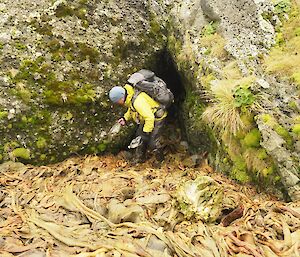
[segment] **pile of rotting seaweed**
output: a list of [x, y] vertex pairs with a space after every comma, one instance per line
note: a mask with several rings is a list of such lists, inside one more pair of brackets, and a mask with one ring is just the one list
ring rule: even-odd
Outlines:
[[[283, 203], [269, 196], [258, 194], [252, 188], [238, 185], [216, 173], [206, 165], [188, 169], [174, 159], [170, 159], [159, 169], [149, 168], [151, 163], [133, 166], [129, 165], [118, 156], [74, 158], [55, 165], [36, 167], [10, 162], [0, 165], [0, 256], [29, 256], [33, 257], [52, 256], [78, 256], [82, 257], [95, 256], [146, 256], [158, 257], [163, 256], [257, 256], [299, 256], [300, 238], [300, 203]], [[183, 187], [192, 196], [190, 200], [197, 200], [194, 210], [218, 214], [218, 218], [204, 219], [185, 210], [192, 206], [181, 197]], [[194, 186], [193, 181], [200, 183], [205, 178], [204, 188]], [[206, 190], [209, 185], [219, 189]], [[213, 212], [216, 207], [219, 211]], [[218, 200], [212, 200], [217, 196]]]

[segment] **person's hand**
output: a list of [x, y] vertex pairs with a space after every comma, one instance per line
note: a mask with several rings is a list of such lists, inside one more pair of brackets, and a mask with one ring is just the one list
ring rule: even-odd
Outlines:
[[126, 121], [124, 117], [122, 117], [118, 119], [118, 123], [122, 126], [125, 126], [126, 125]]

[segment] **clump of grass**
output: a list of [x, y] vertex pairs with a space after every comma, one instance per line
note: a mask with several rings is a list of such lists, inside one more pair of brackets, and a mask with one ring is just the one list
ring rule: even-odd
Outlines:
[[294, 42], [296, 43], [294, 46], [278, 48], [274, 48], [270, 53], [270, 54], [271, 55], [266, 58], [266, 70], [268, 73], [272, 73], [283, 76], [287, 76], [285, 75], [291, 76], [295, 73], [300, 69], [300, 59], [297, 53], [299, 52], [300, 54], [300, 39], [299, 37], [299, 42]]
[[212, 105], [206, 108], [201, 117], [206, 120], [213, 129], [218, 130], [224, 133], [228, 132], [231, 134], [236, 135], [238, 131], [245, 128], [245, 126], [241, 118], [242, 113], [244, 113], [249, 110], [250, 112], [255, 104], [255, 97], [249, 88], [251, 83], [254, 79], [254, 77], [247, 77], [240, 80], [224, 80], [216, 81], [207, 94], [211, 101]]
[[234, 99], [233, 92], [234, 86], [233, 84], [226, 86], [228, 87], [223, 87], [221, 83], [212, 87], [211, 90], [213, 104], [206, 109], [202, 115], [203, 118], [208, 121], [209, 124], [212, 125], [213, 129], [218, 129], [221, 131], [229, 131], [235, 135], [239, 129], [244, 127], [243, 123], [241, 119], [239, 111], [235, 104]]
[[268, 167], [268, 165], [265, 160], [263, 160], [260, 158], [258, 150], [253, 148], [247, 148], [243, 154], [243, 157], [246, 163], [247, 167], [248, 170], [257, 171], [261, 171]]
[[202, 47], [206, 48], [206, 50], [205, 54], [212, 56], [217, 58], [224, 59], [228, 57], [228, 53], [225, 49], [226, 40], [219, 34], [217, 32], [218, 22], [210, 22], [210, 23], [203, 27], [202, 31], [201, 32], [201, 40], [199, 43], [200, 47]]
[[232, 61], [225, 66], [222, 71], [223, 71], [223, 76], [227, 79], [240, 79], [242, 76], [242, 74], [238, 66], [236, 61]]
[[289, 20], [285, 21], [281, 30], [277, 35], [277, 43], [272, 49], [267, 57], [265, 58], [264, 63], [265, 68], [268, 73], [290, 78], [290, 79], [294, 80], [298, 78], [297, 74], [300, 69], [300, 60], [299, 56], [300, 52], [300, 35], [299, 31], [300, 27], [300, 12], [297, 8], [289, 15], [291, 16]]
[[201, 39], [200, 46], [203, 47], [207, 48], [208, 50], [209, 55], [213, 56], [214, 57], [222, 59], [226, 59], [228, 56], [228, 54], [226, 50], [225, 49], [226, 40], [220, 35], [217, 33], [212, 34], [204, 35]]

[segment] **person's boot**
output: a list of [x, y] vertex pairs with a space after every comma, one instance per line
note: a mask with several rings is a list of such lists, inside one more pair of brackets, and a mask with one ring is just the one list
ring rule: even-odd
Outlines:
[[133, 157], [133, 153], [129, 151], [124, 151], [123, 156], [126, 161], [129, 162], [131, 161]]
[[131, 162], [132, 164], [136, 164], [145, 162], [146, 158], [145, 156], [146, 152], [146, 148], [145, 145], [140, 145], [142, 146], [137, 147], [135, 150], [134, 154], [133, 154]]
[[154, 161], [153, 165], [155, 168], [160, 168], [162, 163], [164, 160], [164, 154], [162, 150], [163, 149], [156, 149], [154, 150], [155, 162]]
[[154, 151], [155, 159], [159, 162], [163, 162], [165, 158], [164, 154], [163, 149], [155, 149]]

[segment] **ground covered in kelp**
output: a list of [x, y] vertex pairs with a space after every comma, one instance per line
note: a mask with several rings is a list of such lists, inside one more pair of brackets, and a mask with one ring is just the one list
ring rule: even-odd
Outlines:
[[[205, 162], [195, 167], [189, 166], [176, 155], [169, 156], [160, 168], [153, 168], [152, 161], [139, 165], [130, 165], [120, 156], [109, 156], [101, 157], [93, 156], [73, 158], [56, 165], [37, 167], [10, 162], [0, 165], [0, 256], [29, 256], [34, 257], [79, 256], [83, 257], [94, 256], [206, 256], [300, 256], [300, 203], [286, 203], [278, 201], [273, 197], [257, 193], [253, 188], [236, 184], [212, 170]], [[214, 220], [205, 219], [186, 211], [189, 206], [186, 201], [184, 206], [178, 197], [180, 188], [187, 181], [194, 181], [200, 178], [207, 178], [215, 183], [208, 183], [207, 187], [213, 185], [221, 189], [222, 201], [211, 201], [215, 196], [212, 189], [198, 194], [196, 189], [192, 192], [199, 196], [196, 209], [201, 213], [203, 206], [212, 212], [216, 208], [222, 209], [218, 218]]]

